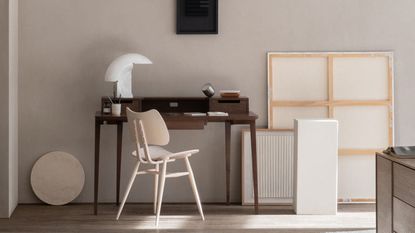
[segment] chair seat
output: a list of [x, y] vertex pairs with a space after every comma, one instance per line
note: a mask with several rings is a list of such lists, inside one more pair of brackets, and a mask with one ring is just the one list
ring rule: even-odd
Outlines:
[[[150, 146], [148, 147], [150, 156], [153, 161], [160, 161], [168, 159], [175, 159], [187, 157], [191, 156], [191, 155], [200, 152], [198, 151], [200, 150], [196, 149], [185, 151], [174, 153], [167, 150], [162, 147], [158, 146]], [[140, 152], [141, 158], [145, 159], [143, 147], [142, 149], [141, 147]], [[137, 152], [133, 150], [132, 154], [135, 158], [137, 156]]]

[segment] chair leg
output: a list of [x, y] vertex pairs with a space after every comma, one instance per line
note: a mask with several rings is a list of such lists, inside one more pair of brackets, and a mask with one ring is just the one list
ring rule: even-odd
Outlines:
[[157, 209], [156, 218], [156, 226], [160, 225], [159, 224], [159, 221], [161, 209], [163, 195], [165, 182], [166, 177], [167, 161], [164, 161], [162, 168], [161, 174], [160, 177], [160, 181], [158, 193]]
[[203, 221], [205, 220], [204, 216], [200, 199], [197, 188], [193, 173], [188, 157], [183, 158], [185, 159], [186, 166], [189, 173], [188, 177], [189, 177], [190, 184], [191, 184], [194, 195], [197, 205], [199, 212]]
[[[154, 180], [154, 199], [153, 210], [154, 214], [156, 214], [157, 208], [157, 204], [158, 190], [158, 186], [159, 176], [160, 175], [156, 174]], [[158, 173], [159, 171], [159, 163], [158, 165], [157, 163], [155, 168]]]
[[121, 205], [120, 205], [116, 219], [117, 220], [118, 220], [120, 216], [126, 201], [133, 184], [135, 179], [137, 175], [138, 170], [140, 165], [140, 162], [137, 162], [135, 167], [130, 178], [130, 180], [124, 195]]

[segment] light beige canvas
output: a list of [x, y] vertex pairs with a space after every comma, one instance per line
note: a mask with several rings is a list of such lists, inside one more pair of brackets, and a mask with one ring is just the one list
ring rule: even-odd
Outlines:
[[316, 118], [333, 118], [339, 120], [339, 161], [339, 197], [348, 201], [359, 200], [374, 200], [375, 196], [373, 170], [373, 157], [376, 151], [380, 151], [394, 143], [393, 104], [393, 54], [386, 52], [343, 52], [299, 53], [268, 53], [268, 65], [269, 97], [269, 129], [293, 129], [293, 119]]
[[333, 59], [333, 68], [334, 100], [383, 100], [388, 99], [388, 71], [389, 61], [388, 57], [342, 57]]
[[[337, 117], [342, 121], [344, 126], [340, 126], [340, 148], [353, 149], [378, 149], [389, 145], [393, 140], [392, 108], [393, 102], [393, 72], [392, 53], [380, 52], [367, 53], [363, 52], [346, 53], [336, 52], [320, 53], [268, 53], [269, 111], [269, 128], [278, 129], [293, 129], [292, 120], [298, 118], [308, 118], [325, 117], [330, 118]], [[355, 107], [354, 112], [347, 111], [348, 107]], [[361, 134], [357, 129], [366, 129]]]
[[273, 73], [272, 88], [272, 100], [323, 100], [327, 99], [327, 59], [320, 57], [294, 58], [290, 57], [272, 58]]
[[339, 144], [340, 148], [357, 149], [379, 148], [380, 149], [385, 148], [389, 145], [388, 138], [389, 125], [388, 118], [388, 108], [384, 106], [360, 106], [358, 107], [336, 107], [334, 114], [335, 118], [339, 121]]
[[375, 187], [376, 181], [375, 160], [375, 156], [371, 155], [358, 155], [354, 156], [339, 156], [338, 164], [338, 180], [339, 184], [338, 191], [338, 198], [345, 202], [350, 201], [354, 199], [368, 200], [372, 200], [376, 196]]
[[273, 112], [274, 119], [276, 119], [273, 126], [274, 128], [283, 129], [293, 129], [294, 127], [294, 119], [309, 118], [326, 118], [328, 113], [327, 107], [280, 107], [278, 108], [273, 108]]

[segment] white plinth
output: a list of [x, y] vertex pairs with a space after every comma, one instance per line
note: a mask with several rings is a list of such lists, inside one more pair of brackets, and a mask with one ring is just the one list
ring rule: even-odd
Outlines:
[[294, 160], [294, 209], [297, 214], [310, 215], [331, 215], [337, 213], [338, 163], [338, 121], [329, 119], [299, 119], [295, 121], [295, 137]]

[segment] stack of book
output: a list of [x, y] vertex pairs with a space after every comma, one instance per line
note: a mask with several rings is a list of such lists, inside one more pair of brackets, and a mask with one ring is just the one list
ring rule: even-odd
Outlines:
[[238, 98], [240, 95], [240, 90], [221, 90], [220, 93], [221, 97], [226, 98], [233, 98], [231, 97]]

